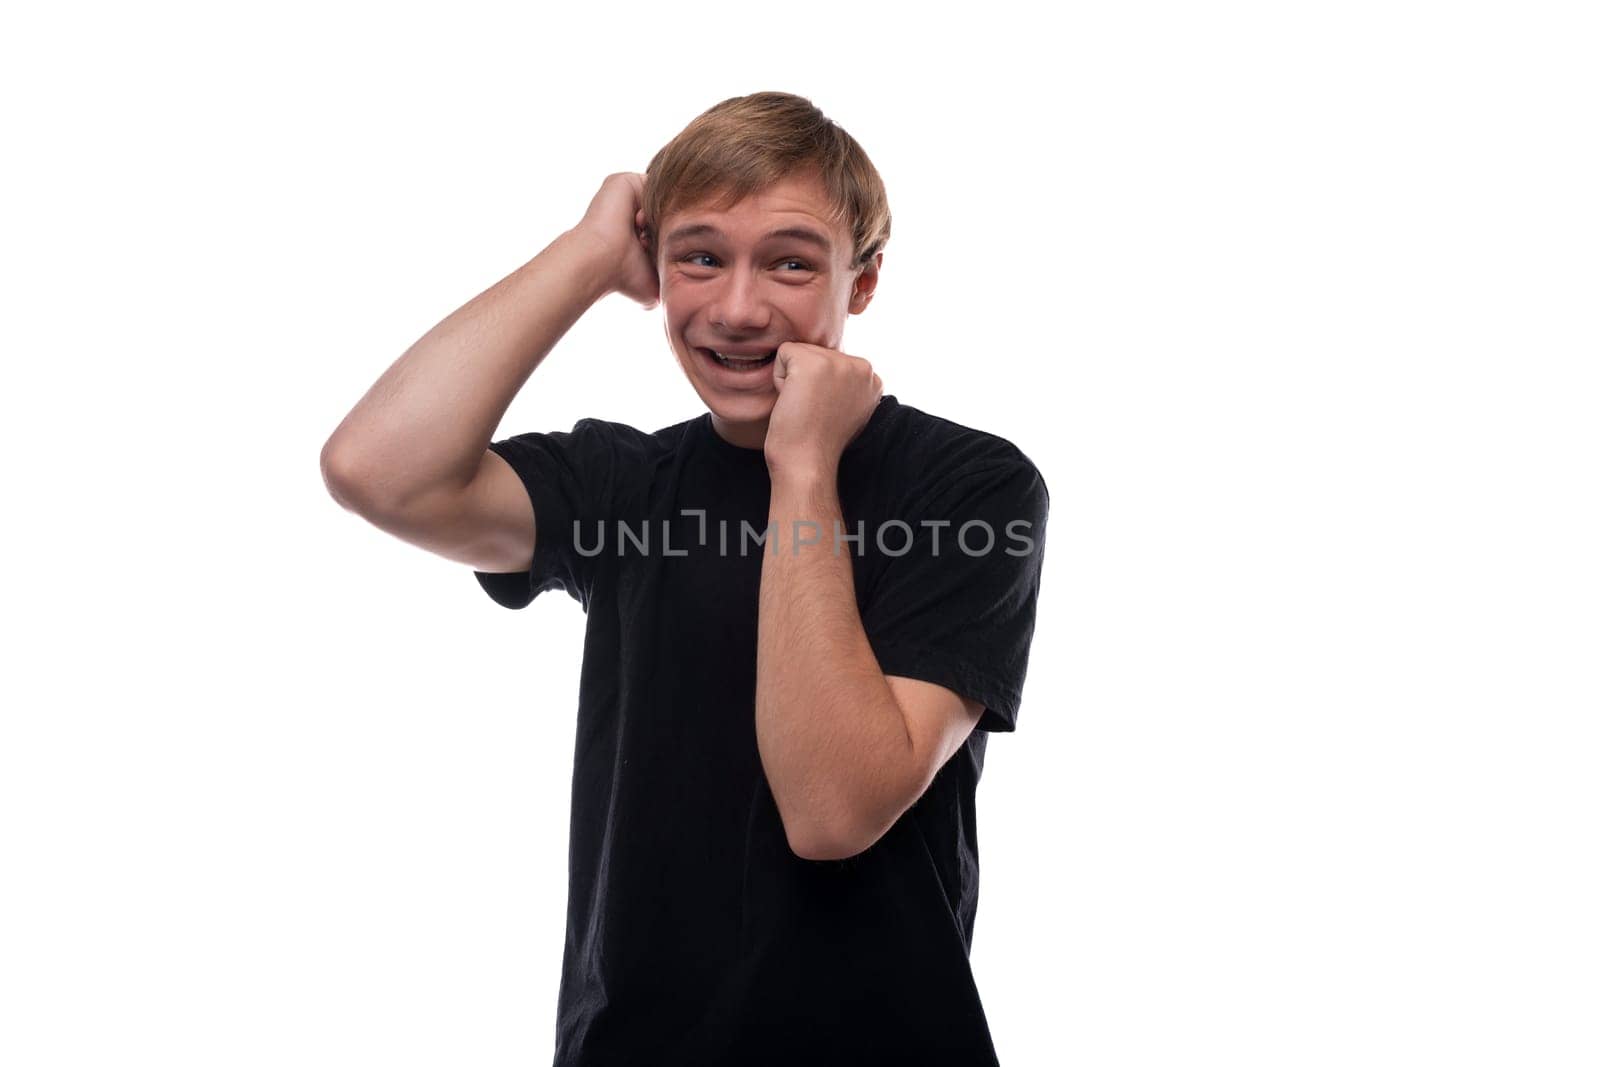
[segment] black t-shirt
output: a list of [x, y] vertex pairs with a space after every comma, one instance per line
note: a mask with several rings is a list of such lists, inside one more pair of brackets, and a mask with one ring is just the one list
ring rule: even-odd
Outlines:
[[715, 433], [708, 414], [650, 433], [599, 419], [582, 419], [568, 432], [524, 433], [490, 445], [522, 477], [538, 523], [531, 570], [513, 574], [474, 572], [485, 591], [505, 608], [522, 608], [543, 590], [565, 589], [587, 613], [572, 783], [566, 942], [557, 1016], [556, 1064], [994, 1064], [995, 1054], [968, 961], [979, 889], [975, 796], [989, 732], [1014, 730], [1033, 631], [1049, 495], [1035, 465], [1007, 440], [933, 416], [885, 396], [839, 462], [839, 494], [844, 523], [838, 552], [849, 555], [863, 628], [883, 672], [937, 683], [985, 705], [979, 725], [922, 796], [870, 849], [842, 861], [810, 861], [791, 852], [758, 753], [754, 720], [759, 589], [771, 490], [763, 451], [734, 446]]

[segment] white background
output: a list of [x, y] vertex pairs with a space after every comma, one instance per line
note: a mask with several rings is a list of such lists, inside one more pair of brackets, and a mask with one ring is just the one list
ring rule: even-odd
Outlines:
[[[886, 12], [865, 4], [359, 5], [323, 4], [85, 5], [6, 15], [0, 51], [7, 161], [3, 170], [7, 648], [0, 758], [0, 1059], [9, 1064], [527, 1064], [549, 1060], [562, 944], [568, 799], [582, 611], [557, 593], [516, 614], [493, 605], [467, 570], [389, 537], [334, 504], [317, 471], [321, 444], [379, 374], [433, 324], [575, 223], [607, 172], [637, 169], [695, 114], [726, 97], [769, 88], [805, 94], [865, 144], [887, 182], [895, 219], [877, 299], [844, 336], [903, 402], [1011, 438], [1044, 471], [1054, 502], [1036, 638], [1017, 734], [994, 736], [979, 796], [983, 878], [972, 963], [1004, 1064], [1593, 1064], [1600, 1057], [1597, 832], [1597, 281], [1596, 36], [1576, 4], [1103, 4], [1054, 10], [999, 4]], [[576, 326], [514, 402], [497, 436], [600, 416], [655, 429], [703, 411], [665, 346], [659, 315], [611, 296]]]

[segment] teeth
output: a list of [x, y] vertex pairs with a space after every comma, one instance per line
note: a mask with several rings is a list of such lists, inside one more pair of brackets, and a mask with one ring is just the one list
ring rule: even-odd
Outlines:
[[754, 363], [763, 361], [769, 358], [771, 353], [759, 356], [745, 356], [729, 355], [712, 350], [714, 356], [727, 362], [750, 363]]

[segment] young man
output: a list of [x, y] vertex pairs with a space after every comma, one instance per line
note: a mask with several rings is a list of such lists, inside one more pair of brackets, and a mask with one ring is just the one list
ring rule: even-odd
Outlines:
[[[763, 92], [722, 102], [695, 120], [639, 173], [608, 176], [581, 221], [516, 272], [441, 322], [389, 369], [325, 446], [323, 475], [337, 500], [393, 534], [474, 568], [483, 590], [509, 609], [561, 588], [587, 611], [573, 778], [566, 948], [558, 1009], [556, 1064], [995, 1063], [994, 1051], [968, 962], [978, 895], [975, 795], [988, 732], [1013, 730], [1032, 636], [1049, 496], [1037, 468], [1009, 441], [922, 412], [887, 395], [868, 361], [839, 351], [846, 319], [870, 305], [891, 223], [881, 179], [857, 143], [801, 97]], [[667, 341], [707, 412], [652, 433], [593, 417], [563, 431], [490, 439], [511, 399], [559, 338], [595, 300], [612, 291], [663, 311]]]

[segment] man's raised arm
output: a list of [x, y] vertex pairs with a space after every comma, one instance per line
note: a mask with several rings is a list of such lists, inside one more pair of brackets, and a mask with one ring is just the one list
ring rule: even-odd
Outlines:
[[660, 299], [656, 269], [641, 233], [644, 175], [620, 172], [607, 177], [578, 225], [560, 235], [534, 258], [439, 322], [392, 364], [338, 426], [321, 450], [321, 471], [328, 490], [341, 505], [404, 540], [481, 570], [507, 572], [528, 567], [536, 529], [528, 494], [511, 468], [487, 447], [513, 397], [564, 334], [601, 296], [618, 291], [649, 309]]

